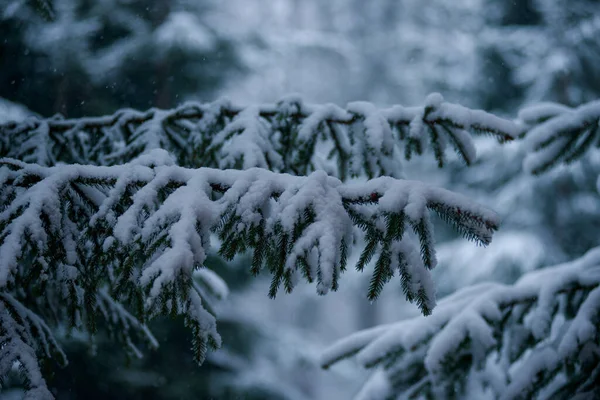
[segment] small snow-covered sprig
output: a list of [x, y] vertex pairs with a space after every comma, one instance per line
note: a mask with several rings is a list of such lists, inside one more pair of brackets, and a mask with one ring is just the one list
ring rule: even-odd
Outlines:
[[526, 124], [528, 130], [525, 135], [525, 141], [531, 154], [524, 159], [524, 167], [529, 173], [540, 174], [561, 163], [570, 163], [579, 159], [583, 154], [594, 146], [600, 146], [600, 101], [596, 100], [575, 108], [570, 108], [559, 104], [545, 103], [520, 110], [519, 118]]
[[[511, 399], [523, 396], [531, 398], [544, 389], [545, 397], [560, 398], [565, 394], [584, 393], [594, 388], [600, 363], [600, 349], [598, 345], [600, 316], [600, 248], [595, 248], [576, 261], [528, 273], [513, 285], [487, 283], [465, 288], [440, 301], [434, 314], [428, 318], [415, 318], [358, 332], [332, 345], [322, 356], [322, 366], [326, 368], [348, 357], [355, 357], [363, 367], [380, 369], [371, 379], [385, 380], [385, 386], [366, 383], [358, 398], [381, 399], [400, 396], [410, 398], [416, 394], [440, 398], [451, 398], [462, 392], [466, 385], [478, 381], [490, 389], [498, 399]], [[556, 374], [563, 374], [568, 378], [555, 380]]]
[[[401, 171], [400, 149], [405, 141], [405, 159], [424, 152], [428, 138], [439, 165], [443, 167], [446, 147], [452, 147], [467, 164], [474, 162], [475, 152], [469, 132], [493, 134], [501, 141], [513, 139], [519, 131], [515, 124], [479, 110], [471, 110], [459, 105], [445, 102], [438, 93], [428, 97], [424, 107], [395, 107], [380, 109], [367, 102], [352, 102], [344, 109], [331, 104], [318, 105], [304, 104], [299, 97], [287, 97], [276, 104], [267, 104], [249, 107], [238, 107], [225, 100], [205, 104], [186, 103], [172, 110], [151, 109], [145, 112], [123, 109], [110, 116], [69, 120], [56, 119], [36, 120], [0, 125], [3, 156], [50, 166], [60, 162], [90, 164], [122, 164], [157, 147], [172, 152], [180, 165], [191, 167], [235, 168], [269, 167], [275, 171], [304, 175], [320, 168], [333, 168], [334, 174], [343, 180], [352, 175], [400, 177]], [[32, 145], [21, 147], [26, 142]]]
[[255, 167], [277, 170], [282, 170], [282, 157], [272, 146], [270, 139], [270, 128], [266, 120], [260, 116], [260, 109], [256, 107], [248, 107], [242, 111], [220, 132], [213, 137], [210, 146], [206, 149], [207, 153], [215, 152], [215, 158], [218, 162], [218, 167], [225, 169], [229, 168], [244, 169]]
[[406, 138], [405, 156], [408, 160], [415, 154], [420, 155], [425, 149], [426, 141], [428, 137], [439, 167], [443, 166], [445, 162], [444, 152], [448, 146], [453, 147], [461, 159], [468, 165], [472, 164], [475, 160], [476, 154], [469, 132], [494, 135], [500, 142], [512, 141], [518, 134], [520, 129], [516, 124], [480, 110], [472, 110], [457, 104], [447, 103], [439, 93], [433, 93], [427, 97], [424, 107], [417, 107], [407, 108], [396, 106], [384, 111], [384, 114], [393, 128], [398, 132], [401, 140]]

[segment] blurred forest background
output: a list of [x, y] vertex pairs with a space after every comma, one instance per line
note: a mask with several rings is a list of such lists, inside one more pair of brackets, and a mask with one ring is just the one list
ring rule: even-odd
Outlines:
[[[551, 100], [574, 106], [600, 97], [600, 4], [594, 0], [431, 0], [227, 0], [54, 0], [55, 18], [49, 21], [36, 9], [34, 0], [0, 0], [0, 123], [34, 114], [69, 118], [113, 113], [120, 108], [171, 108], [187, 100], [210, 101], [225, 95], [239, 105], [276, 101], [284, 95], [297, 92], [308, 102], [345, 104], [359, 99], [381, 105], [420, 105], [428, 93], [438, 91], [449, 101], [515, 118], [520, 106]], [[55, 371], [48, 383], [60, 399], [90, 398], [165, 399], [207, 398], [280, 399], [350, 398], [367, 376], [349, 362], [325, 372], [317, 367], [320, 348], [356, 330], [418, 314], [417, 308], [406, 303], [399, 286], [389, 285], [376, 303], [369, 303], [365, 296], [369, 274], [346, 272], [339, 292], [319, 298], [312, 287], [298, 287], [294, 293], [271, 300], [267, 297], [269, 279], [250, 277], [248, 262], [243, 256], [227, 264], [215, 255], [209, 260], [230, 287], [230, 297], [215, 307], [224, 344], [201, 368], [194, 365], [189, 349], [190, 341], [181, 321], [159, 320], [150, 324], [162, 346], [157, 352], [146, 351], [143, 359], [130, 359], [104, 334], [91, 339], [70, 331], [62, 334], [71, 366]], [[476, 282], [491, 280], [510, 283], [527, 271], [578, 257], [594, 245], [593, 228], [600, 225], [600, 212], [594, 184], [600, 170], [599, 154], [592, 152], [572, 168], [560, 168], [538, 179], [521, 173], [524, 150], [519, 142], [501, 147], [491, 139], [478, 141], [479, 162], [468, 169], [457, 161], [439, 171], [430, 155], [407, 163], [406, 177], [435, 183], [473, 198], [501, 213], [504, 225], [486, 250], [462, 241], [440, 225], [436, 233], [440, 249], [436, 280], [439, 297]]]

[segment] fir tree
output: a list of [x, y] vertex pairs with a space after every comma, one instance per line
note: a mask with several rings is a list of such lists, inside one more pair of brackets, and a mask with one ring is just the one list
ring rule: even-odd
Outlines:
[[159, 344], [147, 327], [148, 321], [163, 315], [181, 316], [193, 335], [193, 359], [202, 363], [208, 350], [222, 344], [210, 303], [225, 292], [220, 279], [204, 265], [213, 234], [220, 239], [219, 253], [227, 259], [248, 251], [252, 256], [250, 271], [255, 275], [266, 269], [272, 275], [271, 298], [282, 288], [289, 293], [301, 278], [315, 283], [319, 294], [337, 289], [350, 253], [358, 245], [357, 234], [365, 237], [356, 268], [362, 270], [372, 259], [376, 262], [367, 296], [375, 300], [385, 284], [397, 273], [405, 296], [428, 316], [436, 305], [430, 271], [437, 265], [430, 212], [435, 212], [467, 238], [486, 245], [499, 225], [498, 215], [463, 196], [424, 183], [402, 179], [401, 158], [409, 159], [431, 148], [439, 168], [447, 164], [446, 150], [451, 147], [468, 166], [475, 161], [475, 151], [469, 133], [494, 135], [501, 143], [519, 135], [519, 127], [510, 121], [444, 101], [440, 95], [433, 94], [422, 107], [379, 109], [366, 102], [349, 103], [347, 107], [305, 104], [297, 97], [287, 97], [278, 103], [241, 108], [223, 100], [208, 104], [187, 103], [173, 110], [121, 110], [111, 116], [68, 120], [55, 118], [4, 124], [1, 129], [0, 264], [2, 359], [0, 375], [5, 377], [17, 366], [32, 398], [51, 398], [42, 373], [68, 361], [50, 329], [59, 326], [93, 335], [101, 322], [132, 356], [139, 356], [141, 342], [152, 348]]

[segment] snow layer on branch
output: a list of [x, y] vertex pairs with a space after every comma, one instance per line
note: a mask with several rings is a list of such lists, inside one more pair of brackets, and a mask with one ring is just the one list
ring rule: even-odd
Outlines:
[[215, 136], [211, 144], [211, 148], [220, 148], [220, 155], [219, 166], [222, 168], [233, 168], [240, 160], [242, 161], [241, 168], [246, 169], [253, 167], [281, 169], [282, 158], [274, 149], [269, 137], [270, 133], [268, 124], [260, 115], [260, 111], [258, 107], [248, 107], [241, 112], [225, 129]]
[[352, 223], [343, 206], [341, 195], [337, 189], [341, 182], [335, 178], [329, 177], [322, 171], [316, 171], [307, 177], [301, 185], [291, 187], [284, 191], [271, 211], [271, 219], [267, 219], [267, 226], [273, 227], [279, 221], [286, 232], [292, 233], [299, 215], [305, 210], [311, 210], [315, 213], [314, 222], [310, 224], [294, 244], [290, 255], [286, 261], [285, 268], [291, 271], [295, 270], [297, 257], [307, 256], [314, 247], [318, 250], [318, 265], [311, 266], [317, 273], [318, 280], [317, 289], [320, 294], [326, 294], [330, 288], [335, 287], [335, 277], [340, 275], [339, 267], [341, 260], [341, 254], [340, 247], [342, 242], [351, 243], [352, 239]]
[[541, 106], [528, 108], [521, 112], [522, 118], [526, 121], [530, 120], [531, 129], [527, 132], [525, 140], [528, 149], [531, 153], [525, 158], [523, 165], [526, 171], [537, 174], [561, 162], [571, 162], [577, 159], [597, 141], [600, 133], [600, 100], [596, 100], [573, 109], [555, 104], [546, 104]]
[[556, 103], [546, 102], [548, 103], [540, 103], [521, 109], [518, 114], [518, 118], [527, 124], [532, 125], [556, 116], [562, 114], [572, 111], [572, 108]]
[[[165, 135], [164, 125], [166, 118], [171, 114], [167, 111], [156, 109], [152, 109], [147, 112], [153, 114], [151, 118], [141, 124], [131, 136], [127, 145], [121, 151], [122, 154], [128, 153], [132, 154], [145, 153], [149, 152], [155, 149], [165, 149], [168, 145], [168, 141]], [[122, 114], [119, 119], [125, 123], [139, 112], [133, 111], [123, 110]], [[122, 156], [118, 153], [111, 157], [117, 159]]]
[[[51, 165], [61, 162], [88, 164], [116, 164], [129, 162], [140, 154], [160, 147], [175, 155], [180, 165], [222, 168], [268, 168], [275, 171], [306, 175], [316, 169], [337, 164], [337, 176], [345, 180], [350, 175], [401, 177], [401, 158], [397, 151], [405, 140], [410, 149], [404, 154], [407, 159], [426, 150], [426, 138], [430, 137], [431, 144], [441, 167], [446, 147], [453, 147], [470, 164], [476, 157], [469, 133], [487, 132], [503, 140], [513, 136], [518, 129], [514, 123], [477, 110], [469, 110], [459, 105], [444, 102], [439, 94], [428, 96], [424, 107], [409, 107], [395, 106], [385, 109], [378, 109], [372, 104], [364, 102], [349, 103], [345, 110], [333, 104], [315, 105], [303, 104], [299, 96], [288, 96], [277, 103], [245, 107], [235, 106], [225, 99], [206, 104], [186, 103], [172, 110], [151, 109], [143, 112], [129, 109], [121, 110], [111, 116], [65, 120], [50, 119], [0, 125], [0, 133], [18, 139], [9, 143], [13, 148], [6, 155], [23, 159], [23, 150], [19, 145], [33, 135], [40, 138], [45, 137], [43, 146], [27, 146], [37, 156], [26, 160]], [[421, 143], [418, 149], [412, 149], [411, 140]], [[412, 133], [407, 137], [404, 131], [410, 124]], [[66, 143], [75, 143], [70, 148]]]
[[176, 189], [158, 209], [145, 221], [141, 233], [142, 240], [147, 241], [160, 230], [162, 226], [167, 225], [167, 221], [172, 218], [179, 219], [168, 228], [170, 244], [163, 253], [154, 260], [141, 274], [140, 283], [145, 287], [153, 281], [149, 297], [150, 301], [154, 300], [162, 291], [162, 286], [175, 280], [178, 275], [190, 276], [195, 267], [203, 264], [206, 257], [210, 238], [210, 229], [215, 223], [219, 215], [219, 207], [209, 199], [210, 187], [201, 173], [186, 182], [186, 185]]
[[[0, 249], [0, 287], [6, 286], [13, 270], [17, 268], [19, 258], [26, 247], [25, 238], [29, 238], [33, 245], [39, 248], [46, 249], [48, 245], [48, 233], [58, 234], [61, 230], [61, 217], [60, 213], [61, 203], [59, 192], [69, 179], [73, 179], [77, 174], [72, 170], [70, 175], [55, 175], [35, 185], [27, 192], [19, 195], [0, 215], [0, 220], [9, 222], [4, 228], [2, 234], [3, 239]], [[41, 216], [46, 216], [50, 226], [46, 229]], [[13, 215], [20, 214], [16, 219]]]
[[531, 150], [537, 150], [542, 147], [553, 138], [563, 133], [567, 133], [581, 128], [595, 122], [597, 128], [597, 121], [600, 116], [600, 101], [594, 101], [581, 106], [572, 111], [566, 107], [561, 114], [535, 127], [527, 135], [527, 142]]
[[211, 270], [207, 268], [202, 268], [195, 272], [194, 276], [202, 281], [212, 292], [218, 299], [224, 299], [228, 297], [229, 293], [229, 289], [226, 283], [218, 274]]
[[394, 143], [390, 126], [388, 121], [384, 114], [371, 103], [365, 102], [354, 102], [347, 105], [347, 110], [352, 113], [364, 119], [366, 141], [371, 148], [378, 152], [382, 151], [386, 153], [391, 153], [393, 150]]
[[49, 399], [53, 398], [41, 373], [39, 359], [36, 351], [46, 358], [55, 357], [58, 364], [63, 366], [67, 364], [66, 358], [52, 334], [51, 330], [41, 318], [27, 308], [8, 293], [0, 293], [0, 341], [2, 345], [0, 349], [0, 377], [6, 377], [16, 363], [27, 381], [25, 398], [38, 399]]
[[20, 154], [24, 155], [22, 158], [24, 162], [35, 163], [45, 166], [49, 166], [55, 164], [55, 161], [51, 151], [52, 141], [49, 136], [50, 132], [49, 127], [47, 123], [40, 123], [36, 129], [32, 131], [30, 135], [20, 146]]
[[364, 347], [389, 329], [390, 325], [383, 325], [361, 331], [338, 341], [323, 352], [321, 356], [321, 365], [326, 368], [343, 359], [355, 354]]
[[303, 122], [298, 132], [298, 138], [302, 141], [309, 141], [314, 136], [315, 136], [322, 123], [323, 123], [329, 120], [335, 120], [348, 121], [352, 119], [352, 116], [345, 110], [333, 104], [324, 104], [326, 105], [312, 106], [305, 106], [309, 114]]
[[447, 119], [467, 130], [473, 129], [498, 133], [503, 133], [515, 139], [519, 135], [520, 131], [519, 127], [513, 122], [496, 116], [482, 110], [473, 110], [460, 105], [445, 102], [441, 104], [431, 116], [435, 118]]
[[[521, 351], [530, 348], [515, 365], [516, 369], [508, 371], [509, 364], [499, 364], [507, 376], [507, 381], [494, 384], [497, 395], [507, 399], [516, 394], [531, 393], [537, 381], [536, 374], [553, 377], [555, 369], [564, 366], [568, 362], [577, 362], [580, 349], [595, 341], [597, 333], [596, 323], [600, 310], [600, 248], [595, 248], [576, 261], [528, 273], [514, 285], [481, 284], [460, 290], [441, 301], [431, 317], [425, 318], [419, 317], [355, 333], [333, 345], [323, 353], [322, 365], [326, 367], [343, 359], [354, 355], [364, 367], [382, 366], [389, 379], [402, 379], [393, 374], [409, 368], [425, 368], [422, 375], [413, 378], [405, 389], [421, 378], [430, 381], [433, 393], [448, 384], [451, 388], [456, 383], [452, 374], [454, 358], [466, 353], [472, 357], [474, 370], [470, 367], [458, 378], [466, 380], [489, 363], [488, 353], [497, 347], [501, 363], [518, 343], [511, 342], [537, 333], [538, 316], [545, 314], [552, 319], [557, 315], [560, 295], [581, 290], [585, 299], [577, 309], [575, 318], [569, 321], [566, 329], [557, 341], [550, 342], [545, 339], [551, 334], [547, 332]], [[493, 333], [502, 320], [508, 318], [503, 336], [498, 337]], [[425, 347], [426, 357], [415, 360], [410, 357]], [[523, 315], [527, 316], [524, 325], [517, 322]], [[525, 335], [516, 333], [518, 329], [525, 330]], [[372, 398], [377, 399], [376, 392], [372, 392]]]

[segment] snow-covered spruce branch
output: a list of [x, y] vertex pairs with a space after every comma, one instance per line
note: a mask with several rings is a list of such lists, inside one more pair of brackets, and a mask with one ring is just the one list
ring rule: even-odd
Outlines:
[[231, 168], [242, 169], [257, 167], [304, 176], [317, 169], [326, 168], [343, 180], [349, 175], [384, 176], [399, 177], [401, 160], [423, 152], [429, 143], [440, 166], [444, 165], [446, 148], [453, 148], [468, 165], [475, 160], [475, 150], [469, 132], [492, 134], [501, 141], [512, 140], [519, 131], [515, 124], [480, 110], [471, 110], [459, 105], [445, 102], [439, 94], [431, 94], [421, 108], [396, 106], [380, 110], [370, 103], [360, 102], [349, 103], [345, 109], [332, 104], [310, 105], [293, 96], [287, 97], [275, 104], [240, 108], [223, 99], [207, 104], [187, 103], [173, 110], [151, 109], [145, 112], [123, 109], [111, 116], [71, 120], [31, 118], [21, 123], [11, 123], [0, 126], [0, 134], [3, 140], [3, 151], [0, 155], [46, 166], [53, 166], [56, 162], [111, 165], [129, 162], [138, 155], [156, 148], [166, 149], [177, 157], [178, 164], [193, 167]]
[[[405, 271], [407, 282], [425, 284], [430, 280], [426, 272], [436, 265], [429, 208], [457, 227], [467, 238], [486, 244], [499, 223], [495, 214], [459, 195], [418, 182], [382, 177], [363, 183], [344, 183], [319, 171], [307, 177], [298, 177], [257, 169], [244, 170], [187, 169], [173, 165], [157, 165], [168, 161], [165, 151], [157, 151], [135, 164], [107, 167], [71, 165], [47, 168], [8, 159], [2, 161], [2, 196], [5, 206], [1, 214], [2, 234], [0, 284], [7, 285], [18, 268], [18, 261], [29, 245], [42, 255], [51, 241], [57, 239], [52, 254], [70, 264], [78, 263], [77, 257], [88, 257], [79, 249], [81, 237], [93, 236], [105, 257], [123, 258], [125, 267], [132, 268], [137, 262], [145, 266], [139, 279], [149, 287], [148, 298], [154, 302], [165, 286], [179, 275], [203, 263], [211, 231], [217, 232], [223, 241], [220, 252], [228, 258], [247, 249], [254, 249], [253, 271], [258, 272], [265, 263], [276, 276], [275, 284], [284, 283], [291, 291], [294, 273], [302, 273], [310, 281], [316, 278], [321, 294], [337, 287], [337, 277], [353, 242], [352, 227], [357, 226], [366, 233], [366, 248], [359, 261], [360, 269], [377, 253], [385, 276], [391, 272], [389, 262]], [[410, 227], [420, 243], [415, 247], [404, 233]], [[415, 287], [408, 285], [409, 293], [417, 297]], [[426, 290], [428, 304], [433, 301], [432, 293]], [[395, 261], [399, 255], [408, 263]], [[126, 249], [122, 256], [117, 249]], [[65, 249], [62, 255], [56, 247]], [[112, 264], [107, 258], [103, 263]]]
[[[73, 165], [45, 167], [9, 159], [0, 160], [0, 286], [2, 293], [14, 293], [45, 310], [44, 302], [61, 301], [65, 314], [47, 316], [93, 331], [95, 315], [126, 326], [142, 325], [146, 320], [160, 314], [183, 314], [193, 330], [196, 360], [202, 361], [208, 347], [220, 344], [214, 317], [206, 309], [205, 293], [221, 294], [223, 285], [208, 276], [199, 286], [192, 281], [192, 272], [203, 266], [212, 231], [222, 238], [220, 252], [228, 258], [247, 250], [253, 250], [252, 271], [258, 273], [264, 266], [274, 275], [270, 295], [274, 296], [281, 284], [290, 292], [300, 275], [316, 283], [320, 294], [336, 288], [350, 249], [354, 245], [353, 226], [365, 232], [367, 240], [357, 267], [362, 268], [373, 256], [377, 258], [368, 297], [374, 298], [397, 271], [407, 297], [418, 304], [424, 314], [429, 314], [435, 303], [430, 273], [436, 262], [429, 210], [434, 210], [469, 238], [487, 245], [499, 223], [495, 214], [459, 195], [418, 182], [382, 177], [363, 183], [343, 183], [319, 170], [304, 178], [254, 168], [247, 170], [188, 169], [174, 165], [165, 151], [157, 150], [131, 164], [110, 167]], [[117, 303], [128, 305], [128, 314], [115, 317], [110, 314], [123, 309]], [[28, 299], [33, 292], [37, 299]]]
[[600, 330], [600, 248], [595, 248], [576, 261], [528, 273], [512, 286], [487, 283], [463, 289], [440, 301], [435, 313], [427, 318], [415, 318], [358, 332], [334, 344], [323, 354], [322, 365], [326, 368], [342, 359], [354, 356], [364, 367], [378, 369], [358, 394], [357, 399], [415, 398], [456, 398], [468, 386], [472, 394], [474, 390], [486, 390], [497, 399], [531, 398], [538, 394], [543, 398], [564, 398], [575, 393], [585, 393], [595, 388], [600, 377]]
[[574, 108], [554, 103], [546, 103], [537, 105], [521, 110], [519, 117], [528, 127], [529, 131], [525, 135], [525, 140], [531, 153], [524, 161], [524, 166], [527, 171], [534, 174], [540, 174], [562, 163], [570, 163], [580, 158], [586, 151], [594, 146], [600, 147], [600, 99]]

